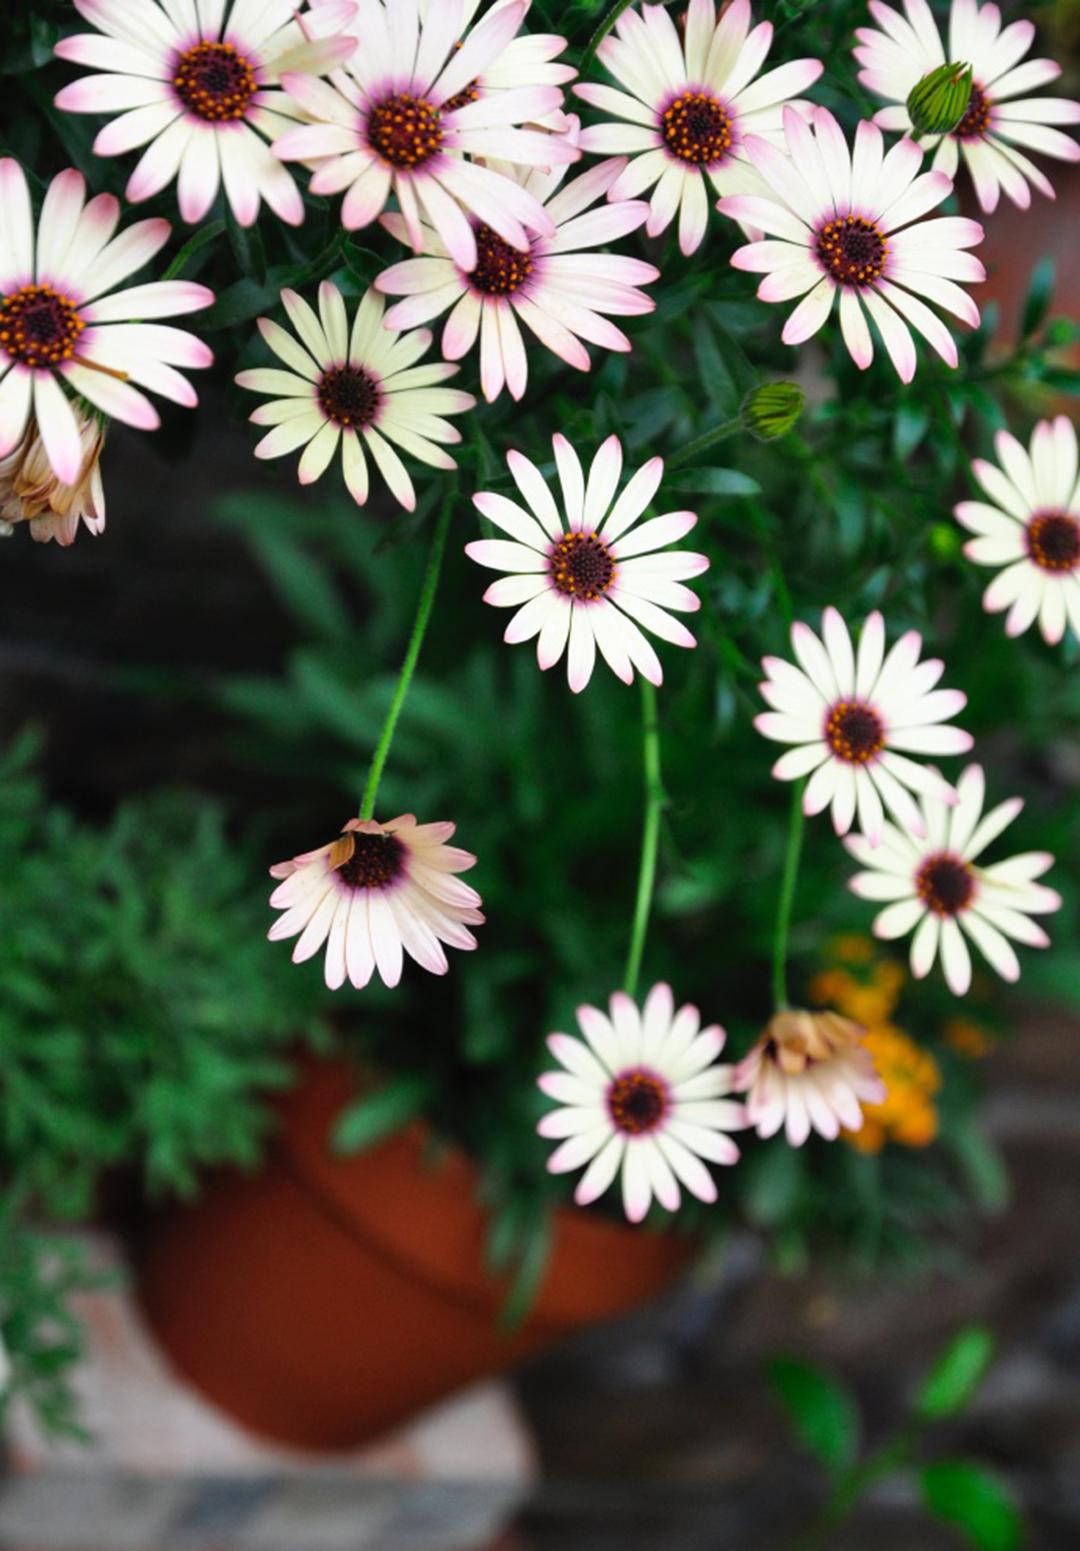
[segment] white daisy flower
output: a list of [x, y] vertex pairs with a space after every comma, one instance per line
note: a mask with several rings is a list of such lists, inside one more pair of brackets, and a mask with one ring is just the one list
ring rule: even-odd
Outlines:
[[880, 1103], [886, 1096], [885, 1086], [876, 1074], [871, 1054], [862, 1044], [866, 1029], [836, 1013], [785, 1009], [774, 1015], [763, 1034], [734, 1070], [735, 1090], [746, 1093], [747, 1122], [762, 1139], [774, 1136], [783, 1125], [789, 1145], [802, 1146], [813, 1130], [827, 1140], [835, 1140], [841, 1129], [858, 1132], [863, 1122], [862, 1103]]
[[414, 816], [406, 813], [384, 824], [352, 818], [334, 842], [271, 867], [271, 876], [282, 880], [269, 898], [272, 906], [283, 911], [267, 935], [274, 941], [299, 936], [291, 957], [297, 963], [310, 959], [326, 945], [325, 982], [330, 989], [339, 989], [347, 977], [356, 990], [364, 988], [376, 972], [387, 986], [396, 987], [401, 977], [404, 953], [435, 975], [448, 972], [443, 943], [466, 951], [478, 945], [468, 926], [483, 923], [480, 895], [455, 875], [474, 867], [477, 857], [448, 843], [456, 831], [453, 822], [418, 825]]
[[1022, 799], [1012, 798], [983, 815], [985, 783], [982, 767], [971, 764], [957, 782], [957, 802], [951, 809], [931, 795], [922, 797], [924, 823], [919, 838], [886, 823], [878, 846], [871, 847], [863, 836], [849, 836], [844, 844], [868, 871], [855, 875], [849, 885], [859, 897], [887, 904], [874, 921], [874, 934], [890, 941], [912, 932], [911, 969], [916, 978], [926, 977], [939, 951], [948, 985], [955, 994], [962, 995], [970, 988], [971, 964], [965, 933], [1004, 980], [1017, 981], [1021, 968], [1009, 938], [1032, 947], [1047, 947], [1050, 938], [1030, 917], [1056, 911], [1062, 905], [1060, 894], [1036, 882], [1053, 864], [1053, 856], [1045, 852], [1021, 854], [988, 867], [976, 866], [976, 860], [1023, 809]]
[[41, 208], [36, 238], [28, 186], [20, 165], [11, 158], [1, 158], [0, 169], [0, 458], [7, 456], [21, 440], [33, 410], [50, 465], [62, 484], [77, 483], [86, 459], [77, 411], [61, 384], [109, 416], [146, 431], [158, 428], [159, 416], [140, 386], [190, 408], [198, 401], [195, 391], [175, 367], [199, 368], [210, 365], [213, 353], [192, 334], [148, 320], [201, 309], [213, 303], [213, 293], [203, 286], [179, 279], [114, 289], [143, 266], [166, 244], [170, 223], [159, 219], [141, 221], [115, 237], [121, 206], [110, 193], [85, 201], [86, 185], [82, 175], [70, 168], [53, 178]]
[[37, 425], [32, 418], [20, 443], [6, 458], [0, 458], [0, 524], [12, 526], [27, 521], [32, 539], [38, 542], [55, 541], [63, 547], [72, 545], [82, 522], [94, 537], [105, 530], [105, 497], [99, 461], [104, 442], [104, 425], [94, 414], [87, 414], [76, 404], [75, 409], [82, 450], [82, 464], [74, 484], [61, 484], [52, 468]]
[[761, 186], [745, 158], [746, 136], [780, 137], [782, 107], [821, 76], [822, 61], [804, 58], [758, 75], [772, 44], [773, 26], [765, 21], [752, 29], [750, 0], [734, 0], [717, 20], [715, 0], [691, 0], [682, 37], [670, 12], [660, 4], [625, 10], [599, 48], [598, 57], [625, 90], [586, 83], [574, 87], [577, 96], [624, 122], [606, 122], [583, 131], [582, 149], [603, 154], [630, 154], [633, 158], [611, 192], [614, 200], [636, 196], [653, 186], [647, 232], [658, 236], [679, 215], [679, 246], [684, 254], [694, 253], [704, 238], [708, 217], [707, 177], [718, 195], [756, 190]]
[[984, 606], [990, 613], [1009, 609], [1005, 627], [1008, 635], [1017, 637], [1037, 620], [1044, 639], [1052, 645], [1062, 640], [1067, 624], [1080, 640], [1080, 491], [1077, 438], [1073, 424], [1063, 415], [1052, 421], [1038, 422], [1027, 452], [1013, 436], [1002, 430], [995, 440], [1001, 468], [978, 458], [972, 462], [973, 473], [993, 504], [969, 500], [956, 505], [955, 516], [964, 527], [977, 535], [964, 546], [964, 554], [978, 564], [1004, 567], [984, 594]]
[[287, 223], [298, 226], [305, 216], [300, 190], [265, 142], [281, 134], [301, 116], [278, 86], [283, 71], [321, 74], [348, 56], [356, 41], [341, 30], [354, 12], [353, 0], [334, 0], [315, 13], [303, 10], [302, 0], [234, 0], [226, 20], [226, 0], [73, 0], [81, 15], [100, 31], [61, 39], [55, 50], [60, 57], [100, 72], [75, 81], [57, 94], [55, 106], [76, 113], [117, 114], [94, 141], [95, 153], [110, 158], [147, 145], [127, 184], [126, 199], [136, 203], [156, 194], [177, 177], [179, 210], [186, 223], [202, 221], [222, 185], [239, 225], [250, 226], [257, 220], [261, 198]]
[[755, 717], [754, 725], [768, 739], [797, 745], [776, 762], [771, 774], [782, 781], [810, 776], [803, 803], [806, 814], [817, 814], [831, 804], [834, 827], [839, 836], [848, 832], [856, 815], [871, 844], [876, 844], [884, 829], [883, 803], [902, 825], [922, 834], [922, 820], [909, 792], [925, 793], [947, 803], [955, 799], [951, 788], [938, 772], [905, 756], [965, 753], [973, 744], [970, 734], [944, 724], [967, 704], [962, 691], [934, 689], [945, 667], [939, 659], [919, 661], [922, 639], [915, 630], [905, 633], [885, 655], [885, 624], [877, 610], [864, 623], [856, 654], [846, 623], [834, 607], [824, 610], [822, 639], [801, 621], [791, 627], [791, 640], [799, 666], [772, 656], [762, 660], [768, 679], [758, 688], [772, 709]]
[[370, 486], [365, 448], [397, 501], [410, 512], [417, 504], [413, 484], [395, 446], [431, 467], [450, 471], [458, 465], [440, 445], [460, 443], [461, 433], [444, 417], [473, 408], [477, 400], [469, 393], [439, 386], [460, 369], [446, 362], [416, 365], [433, 340], [428, 329], [402, 334], [383, 327], [384, 299], [370, 288], [361, 300], [350, 328], [344, 300], [332, 282], [320, 284], [318, 316], [298, 294], [286, 288], [280, 295], [296, 334], [263, 317], [257, 321], [262, 338], [288, 369], [264, 368], [241, 371], [235, 379], [239, 386], [274, 397], [251, 414], [252, 423], [273, 427], [255, 448], [255, 456], [269, 460], [305, 447], [297, 472], [301, 484], [313, 483], [323, 474], [340, 446], [343, 476], [348, 490], [358, 505], [366, 503]]
[[[588, 371], [591, 364], [584, 340], [609, 350], [630, 351], [630, 339], [604, 315], [631, 316], [651, 312], [656, 303], [637, 287], [659, 278], [658, 269], [636, 258], [588, 251], [639, 228], [647, 216], [647, 206], [641, 201], [620, 201], [589, 209], [610, 189], [626, 162], [619, 159], [600, 163], [561, 187], [565, 169], [527, 171], [517, 179], [544, 207], [555, 225], [554, 237], [533, 237], [525, 252], [510, 246], [497, 232], [480, 223], [475, 230], [479, 261], [471, 272], [457, 265], [433, 228], [423, 225], [424, 257], [408, 259], [385, 270], [374, 283], [381, 292], [407, 297], [388, 311], [387, 325], [402, 328], [426, 322], [453, 308], [442, 333], [442, 353], [448, 360], [460, 360], [479, 340], [481, 381], [485, 400], [494, 402], [505, 385], [514, 399], [522, 399], [528, 380], [527, 354], [518, 320], [549, 350], [579, 370]], [[382, 223], [400, 240], [408, 240], [401, 215], [386, 215]]]
[[709, 563], [705, 555], [684, 551], [656, 553], [691, 530], [698, 518], [690, 511], [670, 511], [637, 526], [638, 519], [653, 500], [663, 473], [663, 460], [656, 456], [638, 470], [616, 498], [623, 462], [621, 443], [613, 434], [600, 446], [586, 479], [576, 452], [560, 433], [552, 440], [560, 485], [561, 509], [539, 469], [516, 450], [508, 453], [508, 466], [527, 509], [497, 493], [483, 492], [472, 497], [479, 511], [510, 538], [470, 542], [465, 552], [480, 564], [508, 574], [488, 587], [483, 600], [495, 606], [518, 608], [504, 632], [504, 641], [515, 644], [536, 637], [539, 668], [550, 668], [567, 652], [569, 686], [576, 693], [584, 689], [592, 675], [597, 647], [613, 672], [625, 683], [631, 683], [635, 669], [654, 685], [663, 681], [659, 659], [639, 626], [678, 646], [694, 647], [694, 637], [669, 611], [694, 612], [701, 602], [682, 582], [705, 571]]
[[576, 1011], [583, 1039], [557, 1032], [548, 1037], [548, 1047], [564, 1071], [544, 1073], [538, 1080], [541, 1090], [562, 1107], [543, 1116], [537, 1128], [541, 1136], [562, 1141], [547, 1161], [550, 1172], [563, 1173], [588, 1165], [576, 1189], [575, 1201], [584, 1206], [603, 1196], [621, 1169], [623, 1207], [630, 1222], [641, 1222], [654, 1198], [669, 1212], [681, 1206], [681, 1185], [702, 1202], [717, 1200], [716, 1184], [702, 1160], [728, 1165], [738, 1161], [739, 1149], [726, 1133], [746, 1125], [743, 1106], [725, 1097], [732, 1092], [733, 1067], [716, 1063], [725, 1042], [725, 1032], [716, 1024], [701, 1030], [699, 1011], [688, 1003], [676, 1012], [671, 987], [662, 983], [652, 987], [642, 1010], [622, 991], [610, 997], [610, 1016], [587, 1004]]
[[769, 235], [735, 251], [732, 266], [766, 275], [756, 293], [762, 301], [783, 302], [802, 297], [782, 330], [783, 343], [796, 345], [816, 334], [828, 318], [838, 295], [841, 332], [854, 362], [865, 370], [875, 354], [868, 319], [873, 322], [900, 378], [908, 383], [915, 373], [916, 355], [910, 324], [952, 368], [958, 363], [955, 340], [927, 301], [974, 326], [980, 320], [977, 306], [957, 283], [984, 280], [982, 262], [963, 250], [982, 240], [984, 230], [977, 222], [957, 217], [923, 218], [952, 192], [951, 180], [942, 172], [918, 173], [924, 153], [911, 139], [903, 139], [885, 155], [881, 130], [870, 122], [859, 123], [851, 154], [837, 120], [825, 109], [817, 108], [809, 125], [791, 108], [784, 113], [787, 154], [758, 136], [747, 139], [745, 151], [770, 189], [768, 196], [742, 195], [721, 199], [718, 209]]
[[1036, 34], [1033, 22], [1023, 18], [1003, 27], [998, 4], [979, 5], [976, 0], [952, 0], [948, 55], [927, 0], [904, 0], [904, 15], [877, 0], [870, 0], [870, 10], [880, 29], [858, 28], [859, 46], [853, 51], [861, 67], [858, 78], [868, 89], [891, 103], [874, 116], [883, 128], [908, 132], [912, 126], [905, 104], [912, 89], [925, 75], [949, 61], [972, 65], [973, 89], [963, 120], [948, 135], [924, 137], [923, 144], [934, 151], [933, 167], [955, 178], [961, 155], [971, 176], [981, 208], [988, 213], [995, 209], [1002, 191], [1021, 209], [1029, 208], [1032, 186], [1054, 199], [1053, 185], [1024, 152], [1031, 151], [1065, 161], [1080, 160], [1080, 145], [1053, 126], [1080, 123], [1080, 104], [1066, 99], [1025, 95], [1060, 77], [1061, 67], [1049, 59], [1023, 60]]
[[473, 270], [478, 260], [473, 220], [483, 223], [518, 249], [528, 249], [527, 230], [553, 236], [553, 223], [536, 198], [519, 183], [470, 158], [496, 157], [516, 165], [548, 167], [578, 160], [581, 151], [565, 136], [519, 127], [559, 108], [563, 95], [558, 85], [538, 84], [484, 93], [473, 86], [494, 64], [518, 32], [528, 7], [523, 0], [492, 7], [461, 41], [462, 0], [443, 0], [420, 21], [416, 0], [365, 0], [360, 11], [361, 44], [329, 85], [310, 76], [286, 74], [283, 84], [314, 123], [290, 131], [274, 144], [274, 153], [286, 160], [321, 161], [310, 183], [314, 194], [346, 192], [340, 215], [348, 230], [366, 227], [382, 213], [392, 192], [396, 197], [413, 251], [423, 249], [422, 212], [462, 269]]

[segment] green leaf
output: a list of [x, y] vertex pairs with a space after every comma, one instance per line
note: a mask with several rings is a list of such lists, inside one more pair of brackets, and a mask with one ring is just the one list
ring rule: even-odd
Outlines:
[[738, 470], [727, 468], [708, 467], [691, 469], [675, 472], [665, 479], [665, 488], [678, 491], [719, 495], [749, 496], [759, 494], [762, 488], [757, 481]]
[[960, 1461], [942, 1461], [926, 1465], [919, 1474], [924, 1503], [931, 1514], [962, 1531], [970, 1544], [979, 1551], [1015, 1551], [1022, 1539], [1022, 1520], [1006, 1489], [994, 1475], [977, 1464]]
[[1054, 260], [1047, 255], [1037, 263], [1033, 270], [1023, 310], [1021, 334], [1025, 340], [1031, 337], [1047, 317], [1054, 292], [1056, 273]]
[[300, 622], [317, 635], [333, 639], [346, 637], [349, 627], [349, 614], [326, 568], [301, 545], [279, 531], [267, 528], [251, 531], [250, 541], [272, 582], [280, 600]]
[[791, 1147], [781, 1139], [754, 1150], [739, 1170], [745, 1209], [751, 1221], [760, 1227], [771, 1228], [789, 1219], [795, 1210], [803, 1187], [805, 1165], [801, 1151]]
[[162, 274], [162, 280], [170, 280], [179, 276], [192, 256], [206, 245], [218, 239], [225, 230], [225, 222], [217, 220], [201, 228], [187, 240]]
[[266, 278], [267, 264], [264, 244], [257, 224], [247, 227], [241, 226], [228, 204], [226, 222], [230, 245], [237, 266], [241, 273], [250, 277], [258, 284], [263, 284]]
[[778, 1358], [769, 1365], [769, 1376], [777, 1395], [789, 1413], [799, 1438], [830, 1473], [836, 1476], [852, 1465], [857, 1455], [860, 1425], [857, 1404], [848, 1390], [820, 1370], [792, 1359]]
[[960, 1332], [940, 1354], [923, 1383], [916, 1400], [916, 1415], [925, 1420], [934, 1420], [958, 1414], [969, 1403], [993, 1359], [996, 1343], [992, 1332], [982, 1326], [971, 1326]]
[[342, 1155], [351, 1155], [371, 1146], [406, 1125], [422, 1108], [431, 1095], [432, 1085], [430, 1078], [420, 1074], [406, 1073], [392, 1078], [375, 1091], [356, 1098], [339, 1115], [332, 1130], [331, 1141], [334, 1151]]

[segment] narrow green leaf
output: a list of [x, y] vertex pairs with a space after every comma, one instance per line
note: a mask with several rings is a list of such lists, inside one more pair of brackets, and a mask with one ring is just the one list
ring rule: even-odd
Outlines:
[[665, 479], [665, 488], [685, 492], [720, 495], [749, 496], [759, 494], [762, 488], [757, 481], [738, 470], [727, 468], [691, 468], [673, 473]]
[[780, 1358], [769, 1364], [769, 1376], [775, 1391], [790, 1415], [799, 1438], [831, 1474], [838, 1474], [852, 1465], [857, 1455], [860, 1426], [858, 1408], [853, 1396], [846, 1388], [818, 1369], [792, 1359]]
[[1022, 1541], [1022, 1519], [1006, 1489], [996, 1477], [980, 1465], [961, 1461], [942, 1461], [926, 1465], [920, 1473], [920, 1484], [925, 1505], [930, 1513], [960, 1530], [977, 1551], [1015, 1551]]
[[180, 276], [190, 258], [203, 247], [219, 238], [225, 230], [225, 223], [219, 219], [197, 230], [184, 244], [167, 267], [162, 276], [162, 280], [170, 280]]
[[940, 1354], [923, 1383], [916, 1400], [916, 1413], [921, 1419], [932, 1420], [955, 1415], [969, 1403], [993, 1359], [996, 1343], [992, 1332], [982, 1326], [971, 1326], [961, 1331]]
[[1054, 292], [1056, 273], [1054, 260], [1046, 255], [1034, 266], [1023, 310], [1021, 333], [1025, 340], [1031, 337], [1045, 320], [1048, 314]]
[[226, 223], [230, 246], [240, 272], [261, 285], [265, 282], [267, 269], [265, 248], [257, 223], [245, 228], [238, 222], [232, 210], [231, 205], [227, 205]]
[[331, 1140], [334, 1151], [343, 1155], [351, 1155], [371, 1146], [404, 1126], [421, 1110], [431, 1093], [431, 1081], [423, 1075], [406, 1073], [396, 1076], [374, 1092], [363, 1095], [352, 1101], [339, 1115], [334, 1125]]

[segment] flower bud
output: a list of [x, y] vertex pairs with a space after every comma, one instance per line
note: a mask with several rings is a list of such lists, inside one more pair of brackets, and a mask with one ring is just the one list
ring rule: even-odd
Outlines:
[[912, 89], [907, 99], [907, 110], [916, 135], [944, 135], [955, 129], [964, 117], [972, 94], [973, 78], [971, 65], [953, 61], [938, 67], [923, 77]]
[[97, 417], [74, 405], [84, 455], [78, 476], [72, 485], [63, 485], [54, 474], [35, 421], [31, 421], [21, 442], [10, 454], [0, 460], [0, 530], [23, 521], [29, 522], [31, 537], [40, 543], [55, 540], [63, 546], [72, 544], [82, 521], [95, 536], [105, 527], [105, 503], [99, 461], [104, 442], [104, 427]]
[[794, 428], [804, 408], [805, 397], [801, 388], [791, 382], [775, 382], [764, 384], [750, 391], [744, 399], [741, 408], [741, 417], [744, 428], [759, 441], [766, 442], [785, 436]]

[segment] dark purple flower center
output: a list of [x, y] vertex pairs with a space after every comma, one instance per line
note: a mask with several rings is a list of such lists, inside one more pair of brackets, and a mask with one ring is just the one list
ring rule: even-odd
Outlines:
[[1068, 514], [1053, 512], [1035, 516], [1027, 527], [1027, 541], [1030, 559], [1043, 570], [1062, 572], [1074, 570], [1080, 563], [1080, 523], [1077, 518]]
[[337, 876], [352, 889], [382, 889], [393, 883], [403, 870], [405, 855], [405, 846], [393, 834], [353, 833], [354, 847], [352, 856], [337, 869]]
[[970, 98], [964, 116], [951, 132], [954, 137], [963, 140], [983, 139], [989, 130], [992, 103], [980, 85], [973, 84]]
[[475, 231], [478, 259], [477, 265], [468, 278], [473, 287], [484, 294], [497, 296], [510, 294], [516, 291], [525, 283], [532, 272], [533, 266], [530, 254], [516, 249], [485, 224], [480, 224]]
[[666, 148], [678, 159], [695, 165], [710, 166], [724, 159], [732, 149], [732, 119], [723, 105], [708, 91], [686, 89], [673, 100], [661, 116], [660, 129]]
[[957, 855], [945, 852], [926, 858], [915, 877], [918, 896], [934, 914], [944, 917], [957, 915], [969, 905], [975, 890], [974, 875], [970, 865]]
[[836, 757], [848, 763], [861, 765], [870, 761], [881, 751], [885, 742], [884, 726], [878, 713], [866, 703], [854, 701], [840, 701], [832, 707], [827, 716], [824, 735], [829, 746]]
[[882, 275], [889, 249], [885, 237], [879, 227], [860, 216], [850, 214], [830, 221], [818, 232], [816, 243], [817, 257], [828, 274], [840, 284], [855, 287], [869, 286]]
[[28, 285], [0, 298], [0, 346], [10, 357], [30, 368], [44, 368], [56, 366], [74, 356], [76, 342], [85, 325], [73, 300], [47, 285]]
[[614, 1078], [607, 1091], [607, 1107], [612, 1121], [618, 1130], [630, 1135], [638, 1135], [655, 1130], [663, 1119], [669, 1108], [669, 1094], [666, 1084], [654, 1074], [644, 1069], [635, 1069], [622, 1073]]
[[550, 575], [554, 588], [565, 595], [584, 601], [595, 601], [606, 593], [614, 581], [616, 566], [608, 547], [597, 534], [574, 531], [563, 536], [554, 547], [550, 559]]
[[317, 394], [320, 407], [327, 418], [342, 427], [363, 430], [374, 423], [382, 398], [381, 390], [375, 380], [360, 367], [348, 365], [324, 371], [318, 385]]
[[401, 169], [414, 169], [424, 164], [439, 151], [443, 140], [441, 111], [426, 100], [408, 93], [394, 93], [373, 106], [367, 115], [366, 132], [370, 148], [391, 166]]
[[243, 118], [257, 89], [254, 71], [248, 60], [231, 44], [204, 40], [183, 52], [174, 65], [172, 83], [180, 100], [191, 113], [208, 122], [224, 122]]

